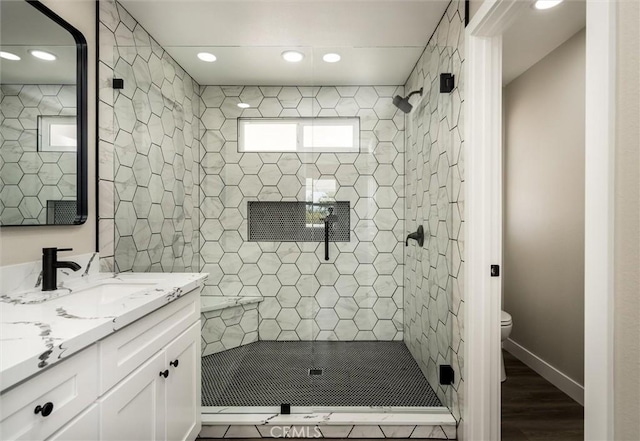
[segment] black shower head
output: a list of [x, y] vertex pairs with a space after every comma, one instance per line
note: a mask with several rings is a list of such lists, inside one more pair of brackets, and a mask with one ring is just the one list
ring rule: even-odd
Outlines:
[[413, 107], [410, 103], [409, 104], [408, 98], [402, 98], [401, 96], [397, 95], [393, 98], [393, 104], [399, 109], [405, 113], [410, 113]]
[[413, 107], [409, 102], [410, 97], [414, 95], [414, 94], [418, 94], [422, 97], [423, 88], [419, 89], [419, 90], [411, 92], [408, 96], [404, 97], [397, 95], [393, 98], [393, 104], [404, 113], [410, 113]]

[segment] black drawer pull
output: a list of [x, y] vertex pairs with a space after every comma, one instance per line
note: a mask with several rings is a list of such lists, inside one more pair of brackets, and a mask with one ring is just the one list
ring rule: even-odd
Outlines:
[[49, 416], [52, 412], [54, 408], [54, 407], [53, 403], [49, 402], [48, 402], [43, 405], [44, 406], [37, 405], [35, 409], [34, 408], [34, 413], [36, 414], [40, 413], [43, 417], [45, 417]]
[[170, 366], [176, 367], [177, 368], [179, 364], [179, 360], [177, 359], [174, 361], [170, 362]]
[[169, 371], [167, 370], [163, 371], [162, 370], [159, 374], [159, 375], [165, 377], [163, 378], [167, 378], [169, 374]]

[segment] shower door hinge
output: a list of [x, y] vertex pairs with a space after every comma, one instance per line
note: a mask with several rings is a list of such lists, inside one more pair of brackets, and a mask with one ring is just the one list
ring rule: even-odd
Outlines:
[[490, 273], [491, 277], [499, 277], [500, 275], [500, 266], [498, 265], [491, 265], [491, 268]]
[[440, 76], [440, 93], [451, 93], [453, 90], [455, 86], [454, 81], [455, 81], [455, 77], [453, 74], [449, 73], [441, 73]]
[[455, 374], [453, 368], [449, 365], [439, 365], [439, 383], [442, 385], [450, 385], [454, 383]]

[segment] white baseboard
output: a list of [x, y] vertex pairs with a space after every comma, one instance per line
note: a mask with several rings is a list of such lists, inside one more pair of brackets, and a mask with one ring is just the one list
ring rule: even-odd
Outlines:
[[584, 387], [554, 367], [511, 339], [507, 339], [503, 344], [503, 348], [533, 370], [577, 402], [584, 406]]

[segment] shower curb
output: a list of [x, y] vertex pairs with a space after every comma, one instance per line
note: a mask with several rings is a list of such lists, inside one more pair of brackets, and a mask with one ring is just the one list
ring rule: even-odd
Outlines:
[[362, 412], [360, 413], [317, 413], [284, 415], [276, 414], [235, 414], [227, 413], [203, 414], [200, 438], [220, 438], [224, 439], [243, 438], [353, 438], [432, 439], [447, 440], [456, 439], [456, 421], [449, 412], [427, 413], [384, 413]]

